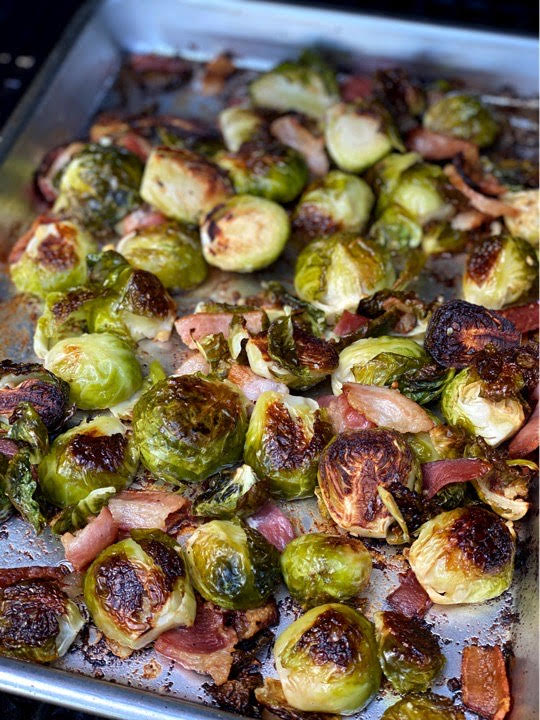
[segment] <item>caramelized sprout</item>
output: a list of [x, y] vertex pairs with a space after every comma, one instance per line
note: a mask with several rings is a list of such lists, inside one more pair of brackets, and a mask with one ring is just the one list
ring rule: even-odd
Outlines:
[[227, 468], [207, 479], [203, 484], [192, 505], [192, 513], [197, 516], [212, 517], [223, 519], [228, 519], [236, 517], [245, 517], [251, 515], [265, 503], [268, 497], [267, 483], [259, 478], [248, 464], [244, 464], [237, 467]]
[[506, 215], [504, 218], [505, 225], [512, 236], [524, 239], [537, 249], [539, 248], [540, 238], [540, 212], [539, 207], [540, 197], [538, 189], [530, 189], [506, 193], [502, 198], [504, 203], [519, 210], [518, 216]]
[[460, 93], [446, 96], [429, 107], [423, 118], [424, 127], [441, 134], [448, 135], [473, 142], [480, 147], [486, 147], [493, 143], [499, 131], [498, 125], [485, 105], [478, 99], [469, 95]]
[[429, 693], [423, 695], [412, 693], [407, 695], [386, 710], [381, 720], [465, 720], [465, 716], [462, 711], [456, 708], [448, 698]]
[[256, 112], [249, 108], [237, 106], [232, 106], [221, 111], [218, 119], [219, 125], [225, 145], [229, 151], [234, 153], [238, 152], [243, 144], [251, 140], [261, 131], [264, 126], [264, 122], [261, 116]]

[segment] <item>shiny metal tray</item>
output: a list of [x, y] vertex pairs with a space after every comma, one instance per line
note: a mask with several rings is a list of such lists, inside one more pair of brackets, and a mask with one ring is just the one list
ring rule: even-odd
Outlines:
[[[46, 149], [84, 133], [90, 118], [104, 102], [118, 72], [124, 51], [179, 53], [191, 59], [205, 60], [226, 49], [233, 52], [238, 67], [262, 70], [311, 43], [330, 47], [353, 67], [365, 68], [400, 63], [433, 76], [443, 74], [463, 77], [474, 86], [490, 90], [510, 85], [525, 95], [537, 93], [537, 45], [531, 39], [278, 4], [238, 0], [105, 0], [86, 4], [77, 15], [0, 137], [0, 263], [5, 262], [9, 246], [33, 217], [30, 187], [33, 172]], [[161, 671], [156, 676], [152, 649], [143, 650], [124, 661], [97, 651], [87, 639], [78, 641], [66, 657], [52, 667], [41, 667], [0, 657], [0, 689], [124, 720], [198, 719], [233, 716], [212, 707], [201, 686], [203, 679], [159, 657]], [[442, 641], [448, 666], [434, 691], [452, 696], [450, 679], [459, 678], [461, 649], [466, 641], [511, 644], [515, 657], [512, 675], [514, 701], [513, 720], [531, 720], [538, 717], [538, 658], [537, 521], [533, 513], [528, 521], [519, 525], [521, 540], [514, 586], [505, 596], [482, 605], [432, 609], [427, 618]], [[4, 265], [0, 269], [0, 356], [21, 360], [31, 358], [32, 329], [39, 307], [28, 299], [12, 296]], [[11, 519], [0, 526], [0, 566], [55, 563], [64, 557], [58, 542], [47, 532], [38, 538], [21, 520]], [[186, 312], [204, 295], [225, 299], [231, 290], [252, 291], [264, 275], [243, 279], [214, 271], [203, 287], [178, 299], [182, 311]], [[384, 569], [374, 569], [368, 593], [368, 613], [382, 606], [404, 560], [388, 551]], [[202, 99], [182, 90], [166, 109], [181, 114], [213, 116], [217, 109], [214, 99]], [[172, 370], [182, 350], [173, 341], [158, 349], [150, 343], [143, 344], [141, 354], [158, 355]], [[368, 720], [377, 720], [394, 698], [383, 691], [360, 716]], [[287, 510], [305, 525], [311, 523], [310, 503], [292, 503]], [[290, 257], [283, 258], [271, 274], [285, 280], [290, 274]], [[290, 609], [281, 603], [282, 625], [291, 621]], [[275, 672], [271, 659], [264, 662], [263, 673], [271, 676]]]

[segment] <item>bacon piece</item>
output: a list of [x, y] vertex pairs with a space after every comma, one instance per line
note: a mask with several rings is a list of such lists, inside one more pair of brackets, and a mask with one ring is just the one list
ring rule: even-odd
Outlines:
[[252, 371], [249, 367], [237, 364], [233, 364], [230, 369], [228, 375], [228, 380], [238, 386], [248, 400], [255, 402], [262, 393], [269, 391], [273, 391], [288, 395], [289, 390], [287, 386], [279, 382], [259, 376]]
[[341, 337], [347, 335], [368, 324], [369, 320], [364, 315], [355, 314], [345, 310], [338, 321], [333, 330], [334, 334]]
[[166, 530], [174, 520], [177, 513], [186, 512], [190, 504], [188, 499], [176, 493], [165, 491], [141, 490], [124, 490], [110, 499], [108, 507], [119, 530], [124, 533], [134, 529], [154, 528]]
[[435, 132], [421, 127], [417, 127], [410, 131], [407, 138], [406, 145], [409, 150], [419, 153], [424, 159], [437, 161], [451, 158], [460, 154], [471, 164], [476, 165], [479, 160], [479, 153], [477, 145], [472, 142]]
[[69, 162], [75, 154], [81, 150], [85, 145], [81, 142], [73, 142], [68, 144], [59, 146], [46, 153], [36, 171], [34, 177], [34, 186], [37, 193], [40, 196], [48, 203], [52, 204], [58, 196], [58, 191], [53, 182], [55, 177]]
[[482, 476], [489, 471], [490, 467], [488, 463], [480, 459], [458, 458], [460, 459], [438, 460], [440, 461], [427, 462], [422, 465], [423, 486], [423, 493], [430, 499], [443, 488], [447, 485], [453, 483], [462, 483], [470, 481]]
[[149, 141], [134, 131], [128, 131], [117, 138], [113, 138], [113, 143], [118, 146], [122, 147], [139, 157], [144, 163], [148, 158], [152, 150], [152, 146]]
[[499, 310], [497, 312], [507, 318], [521, 333], [525, 333], [535, 331], [539, 329], [539, 303], [535, 301], [525, 305]]
[[354, 383], [344, 383], [343, 392], [349, 404], [376, 425], [394, 429], [400, 432], [426, 432], [434, 427], [434, 423], [423, 408], [417, 403], [403, 395], [398, 390], [372, 385], [365, 385]]
[[510, 690], [504, 657], [500, 647], [482, 647], [474, 645], [463, 648], [461, 671], [462, 697], [464, 705], [484, 718], [491, 720], [503, 720], [508, 714], [511, 704]]
[[428, 595], [418, 581], [411, 568], [405, 573], [399, 574], [400, 582], [398, 587], [387, 596], [387, 602], [393, 609], [410, 618], [421, 618], [426, 614], [433, 604]]
[[[222, 312], [212, 313], [201, 312], [187, 315], [177, 319], [175, 323], [175, 327], [183, 342], [191, 349], [196, 349], [195, 340], [199, 340], [209, 335], [221, 333], [228, 338], [231, 323], [234, 317], [233, 313]], [[265, 314], [262, 310], [255, 310], [244, 312], [241, 316], [245, 319], [248, 332], [255, 334], [262, 331]]]
[[372, 422], [350, 405], [344, 394], [337, 396], [331, 395], [318, 397], [318, 402], [319, 406], [325, 408], [335, 433], [338, 434], [348, 430], [361, 430], [376, 426]]
[[536, 450], [539, 446], [539, 435], [540, 431], [539, 412], [539, 404], [537, 403], [532, 414], [527, 422], [519, 431], [512, 440], [509, 446], [509, 455], [513, 458], [519, 458], [528, 455]]
[[177, 56], [169, 56], [152, 53], [141, 53], [137, 54], [132, 54], [129, 59], [129, 64], [134, 71], [138, 73], [143, 73], [154, 72], [168, 74], [178, 74], [185, 75], [187, 70], [191, 70], [190, 64], [182, 58]]
[[234, 647], [238, 639], [236, 631], [231, 627], [226, 627], [224, 612], [211, 603], [203, 603], [198, 606], [194, 624], [190, 627], [180, 627], [166, 632], [159, 636], [154, 645], [155, 650], [168, 658], [173, 660], [185, 669], [192, 670], [198, 673], [210, 675], [216, 684], [220, 685], [227, 681], [232, 665]]
[[19, 446], [14, 440], [4, 437], [0, 437], [0, 453], [11, 459], [11, 458], [15, 456], [19, 450]]
[[484, 214], [494, 217], [505, 215], [515, 216], [519, 214], [519, 210], [497, 199], [488, 197], [478, 192], [469, 186], [462, 177], [454, 165], [449, 164], [444, 167], [444, 171], [452, 185], [466, 197], [474, 208]]
[[373, 93], [373, 79], [368, 75], [357, 74], [349, 77], [342, 83], [340, 89], [342, 99], [346, 102], [353, 102], [356, 100], [368, 98]]
[[167, 218], [159, 212], [148, 207], [141, 207], [129, 214], [120, 221], [116, 227], [118, 234], [122, 236], [129, 234], [139, 229], [155, 226], [159, 225], [167, 221]]
[[247, 518], [247, 523], [252, 527], [258, 530], [266, 539], [270, 543], [275, 546], [278, 550], [282, 551], [285, 547], [296, 535], [289, 518], [278, 506], [271, 502], [268, 502], [253, 515]]
[[68, 532], [61, 536], [61, 542], [64, 547], [66, 559], [71, 563], [76, 570], [82, 570], [104, 549], [115, 542], [118, 532], [118, 526], [108, 508], [104, 507], [97, 516], [90, 521], [85, 527], [72, 534]]
[[69, 572], [67, 566], [26, 566], [11, 568], [0, 568], [0, 588], [4, 588], [29, 580], [63, 580]]
[[262, 630], [275, 625], [279, 622], [279, 612], [274, 597], [262, 607], [241, 611], [233, 611], [230, 615], [230, 619], [237, 635], [238, 641], [249, 639]]
[[315, 136], [306, 128], [302, 124], [298, 118], [292, 115], [285, 115], [273, 121], [270, 126], [271, 133], [282, 143], [298, 151], [304, 158], [308, 166], [311, 173], [316, 176], [323, 176], [329, 171], [329, 161], [325, 151], [324, 138]]
[[235, 66], [231, 59], [230, 54], [226, 53], [222, 53], [206, 64], [201, 83], [202, 94], [207, 96], [216, 95], [222, 92], [226, 81], [236, 70]]
[[464, 232], [476, 229], [491, 219], [490, 217], [474, 209], [469, 209], [459, 212], [451, 221], [451, 225], [453, 229]]
[[185, 356], [175, 372], [176, 376], [193, 374], [199, 372], [207, 375], [210, 371], [210, 366], [202, 354], [198, 351], [192, 351]]

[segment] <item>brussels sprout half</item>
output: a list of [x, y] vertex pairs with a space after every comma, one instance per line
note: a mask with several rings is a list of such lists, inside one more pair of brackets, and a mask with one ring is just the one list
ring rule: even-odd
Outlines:
[[133, 478], [138, 466], [139, 452], [130, 432], [119, 420], [111, 416], [102, 415], [89, 422], [84, 422], [60, 435], [54, 440], [48, 453], [39, 464], [38, 472], [41, 490], [48, 501], [53, 505], [64, 508], [74, 505], [85, 499], [93, 491], [99, 488], [113, 488], [121, 490], [128, 486]]
[[338, 233], [331, 236], [314, 240], [303, 249], [297, 260], [294, 281], [296, 291], [300, 298], [309, 302], [329, 315], [337, 315], [346, 310], [355, 311], [359, 300], [392, 285], [395, 279], [395, 274], [388, 255], [385, 251], [373, 243], [354, 234]]
[[110, 639], [133, 650], [146, 646], [167, 630], [180, 625], [191, 626], [196, 616], [196, 600], [185, 567], [181, 549], [174, 539], [159, 530], [139, 530], [131, 532], [131, 537], [106, 548], [94, 561], [86, 572], [83, 589], [85, 602], [96, 626]]
[[244, 143], [253, 139], [264, 126], [264, 120], [258, 113], [249, 108], [238, 106], [232, 106], [221, 111], [218, 120], [220, 130], [222, 134], [225, 145], [230, 152], [237, 153]]
[[360, 612], [346, 605], [332, 603], [313, 608], [295, 621], [280, 634], [275, 643], [274, 652], [276, 667], [286, 700], [292, 706], [305, 711], [336, 713], [350, 716], [363, 708], [379, 688], [381, 676], [377, 655], [373, 626]]
[[192, 375], [170, 377], [154, 385], [140, 397], [133, 410], [133, 427], [135, 439], [141, 453], [141, 461], [156, 477], [174, 484], [180, 484], [200, 481], [241, 458], [247, 424], [245, 403], [239, 391], [231, 384], [210, 378], [204, 378]]
[[499, 131], [499, 127], [488, 108], [478, 99], [469, 95], [459, 93], [446, 96], [429, 107], [423, 118], [424, 127], [435, 132], [471, 141], [481, 147], [486, 147], [493, 143]]
[[316, 482], [318, 460], [323, 449], [332, 436], [332, 429], [315, 400], [308, 398], [291, 396], [268, 390], [259, 396], [249, 422], [244, 451], [244, 457], [247, 463], [253, 467], [257, 474], [268, 479], [271, 494], [288, 500], [312, 496]]
[[207, 262], [223, 270], [247, 273], [262, 269], [275, 261], [283, 250], [290, 234], [290, 223], [286, 212], [280, 205], [264, 198], [247, 195], [238, 195], [216, 207], [207, 216], [201, 227], [201, 238], [203, 254]]
[[256, 530], [237, 520], [214, 520], [199, 527], [189, 538], [186, 545], [186, 559], [191, 579], [196, 590], [206, 599], [223, 608], [234, 610], [244, 610], [261, 606], [275, 589], [280, 577], [279, 564], [279, 552]]
[[64, 293], [60, 292], [48, 293], [42, 314], [37, 321], [34, 334], [33, 345], [34, 352], [38, 358], [44, 359], [51, 348], [61, 340], [75, 337], [90, 331], [92, 306], [98, 295], [95, 291], [84, 287], [78, 287]]
[[368, 584], [372, 568], [371, 556], [362, 542], [358, 539], [337, 535], [329, 535], [322, 533], [310, 533], [299, 536], [288, 543], [281, 557], [281, 568], [285, 582], [292, 597], [306, 608], [329, 602], [343, 602], [357, 597]]
[[525, 240], [538, 250], [540, 241], [540, 211], [539, 207], [540, 199], [540, 194], [538, 189], [532, 189], [506, 193], [502, 198], [504, 203], [520, 210], [517, 216], [506, 215], [503, 219], [508, 230], [514, 237], [518, 237]]
[[412, 693], [407, 695], [386, 710], [383, 715], [381, 720], [465, 720], [465, 716], [462, 711], [452, 705], [454, 704], [448, 698], [430, 693], [424, 695]]
[[61, 340], [47, 352], [44, 362], [45, 367], [70, 385], [70, 399], [81, 409], [106, 409], [126, 400], [141, 387], [143, 380], [140, 366], [129, 344], [115, 335], [107, 333], [94, 333]]
[[86, 262], [86, 254], [96, 251], [97, 245], [89, 234], [73, 221], [67, 220], [55, 220], [51, 218], [42, 217], [37, 219], [28, 232], [17, 244], [11, 254], [10, 272], [12, 280], [18, 291], [32, 293], [42, 298], [46, 297], [49, 292], [63, 291], [85, 282], [87, 273]]
[[247, 463], [240, 466], [225, 469], [215, 475], [211, 476], [202, 484], [201, 489], [193, 502], [191, 513], [197, 516], [223, 518], [245, 517], [252, 514], [268, 500], [268, 488], [265, 480], [260, 480], [251, 467]]
[[207, 267], [202, 254], [199, 239], [190, 231], [175, 223], [167, 223], [160, 225], [142, 228], [122, 238], [115, 249], [127, 259], [131, 266], [149, 272], [158, 277], [164, 287], [170, 290], [189, 290], [200, 284], [205, 280], [207, 273]]
[[418, 537], [411, 546], [408, 559], [417, 579], [434, 603], [445, 604], [476, 603], [500, 596], [510, 585], [512, 580], [515, 550], [515, 536], [513, 530], [497, 515], [479, 506], [468, 506], [439, 514], [421, 527]]
[[380, 217], [370, 228], [369, 237], [379, 245], [391, 251], [401, 251], [418, 247], [422, 243], [423, 237], [422, 227], [402, 208], [396, 204], [391, 204], [384, 211]]

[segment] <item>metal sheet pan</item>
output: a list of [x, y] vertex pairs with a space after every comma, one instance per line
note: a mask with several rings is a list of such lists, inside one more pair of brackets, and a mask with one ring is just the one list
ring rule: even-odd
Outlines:
[[[315, 43], [328, 46], [354, 66], [366, 68], [398, 62], [433, 76], [442, 73], [462, 76], [479, 88], [493, 89], [509, 83], [524, 94], [537, 92], [537, 48], [535, 40], [330, 11], [237, 0], [105, 0], [86, 4], [75, 18], [0, 139], [0, 263], [18, 232], [28, 224], [33, 214], [29, 189], [32, 172], [46, 149], [83, 133], [90, 118], [102, 104], [118, 72], [124, 51], [178, 53], [193, 59], [206, 59], [225, 49], [233, 52], [240, 67], [264, 69], [301, 47]], [[210, 702], [201, 689], [202, 677], [176, 668], [160, 658], [161, 671], [156, 677], [150, 662], [154, 654], [147, 648], [123, 662], [94, 648], [86, 638], [52, 669], [0, 658], [0, 689], [126, 720], [181, 717], [191, 720], [234, 716], [203, 705]], [[520, 526], [523, 549], [512, 591], [484, 605], [437, 609], [428, 616], [445, 649], [448, 668], [434, 691], [452, 696], [446, 680], [458, 677], [462, 643], [473, 637], [481, 642], [512, 643], [515, 659], [512, 679], [515, 702], [512, 720], [531, 720], [538, 717], [538, 664], [537, 521], [535, 517]], [[4, 271], [0, 277], [0, 356], [29, 359], [33, 324], [39, 306], [24, 299], [13, 297]], [[11, 519], [0, 527], [0, 550], [3, 566], [58, 562], [63, 556], [59, 543], [46, 533], [37, 539], [23, 522]], [[374, 571], [368, 594], [371, 608], [381, 607], [400, 567], [400, 558], [389, 555], [385, 568]], [[204, 286], [180, 301], [186, 311], [202, 296], [225, 297], [239, 285], [237, 279], [215, 271]], [[393, 700], [391, 693], [381, 693], [360, 717], [375, 720]], [[193, 96], [179, 94], [168, 109], [180, 113], [193, 108]], [[175, 366], [180, 349], [173, 342], [160, 349], [170, 368]], [[310, 523], [310, 504], [296, 503], [293, 512], [303, 524]], [[213, 114], [217, 109], [210, 100], [194, 108], [198, 114]], [[290, 265], [287, 256], [271, 273], [284, 278]], [[282, 624], [292, 619], [286, 605], [282, 604]], [[274, 674], [272, 661], [264, 661], [264, 674]], [[156, 354], [149, 343], [141, 351]], [[260, 274], [241, 290], [263, 278]]]

